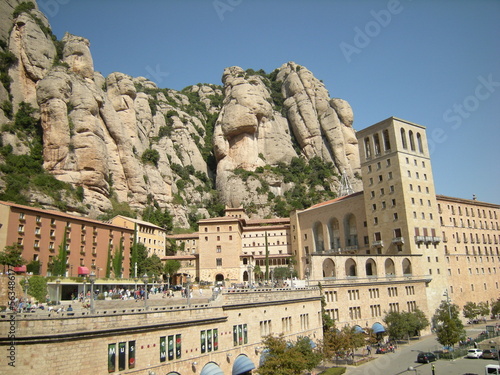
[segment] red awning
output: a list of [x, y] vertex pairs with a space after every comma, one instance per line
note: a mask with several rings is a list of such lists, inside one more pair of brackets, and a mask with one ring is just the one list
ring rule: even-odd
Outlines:
[[90, 273], [88, 268], [86, 267], [78, 267], [78, 275], [89, 275], [89, 273]]
[[27, 271], [26, 265], [22, 265], [24, 266], [16, 267], [13, 268], [15, 272], [24, 273]]

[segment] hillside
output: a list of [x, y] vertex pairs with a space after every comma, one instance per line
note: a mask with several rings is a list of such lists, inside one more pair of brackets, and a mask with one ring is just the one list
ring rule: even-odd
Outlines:
[[117, 72], [105, 77], [94, 71], [90, 40], [67, 33], [61, 41], [53, 35], [46, 17], [38, 11], [35, 4], [3, 0], [0, 4], [2, 23], [10, 23], [11, 27], [0, 29], [0, 118], [2, 141], [0, 153], [0, 199], [53, 208], [93, 217], [108, 218], [118, 213], [149, 219], [171, 215], [176, 227], [189, 228], [200, 218], [220, 215], [224, 206], [246, 208], [250, 216], [266, 217], [286, 216], [291, 209], [299, 209], [335, 196], [341, 173], [345, 170], [356, 190], [360, 189], [359, 173], [360, 169], [351, 107], [343, 99], [331, 99], [323, 83], [304, 67], [289, 61], [270, 73], [235, 67], [223, 68], [221, 84], [196, 84], [179, 91], [160, 87], [144, 77], [133, 77]]

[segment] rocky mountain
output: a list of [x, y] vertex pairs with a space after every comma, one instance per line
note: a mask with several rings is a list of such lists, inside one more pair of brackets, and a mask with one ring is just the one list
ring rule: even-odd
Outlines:
[[90, 42], [83, 37], [67, 34], [59, 41], [52, 34], [47, 20], [34, 4], [3, 0], [0, 4], [2, 19], [0, 33], [0, 93], [2, 136], [0, 200], [14, 196], [12, 174], [9, 164], [20, 163], [18, 156], [29, 155], [35, 162], [39, 161], [46, 182], [55, 177], [67, 192], [57, 196], [44, 192], [43, 184], [37, 183], [31, 174], [18, 193], [29, 203], [61, 209], [58, 200], [65, 200], [63, 209], [95, 217], [123, 210], [142, 216], [147, 207], [167, 211], [173, 216], [176, 226], [187, 227], [198, 218], [219, 214], [223, 206], [246, 207], [251, 216], [268, 217], [283, 215], [289, 210], [334, 197], [342, 171], [346, 171], [355, 189], [359, 190], [359, 160], [351, 107], [343, 99], [332, 99], [323, 84], [306, 68], [292, 62], [285, 63], [270, 74], [234, 67], [223, 69], [222, 86], [202, 84], [190, 86], [180, 91], [158, 87], [153, 81], [116, 72], [104, 77], [94, 70]]

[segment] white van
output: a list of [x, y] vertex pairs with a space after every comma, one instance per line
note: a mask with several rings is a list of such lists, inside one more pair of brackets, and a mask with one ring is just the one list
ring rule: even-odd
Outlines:
[[485, 375], [494, 374], [500, 375], [500, 365], [486, 365], [485, 368]]

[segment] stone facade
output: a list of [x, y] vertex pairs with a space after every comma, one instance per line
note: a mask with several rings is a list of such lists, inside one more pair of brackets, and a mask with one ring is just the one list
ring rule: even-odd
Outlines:
[[58, 254], [59, 247], [62, 243], [65, 233], [68, 254], [66, 277], [78, 277], [78, 267], [86, 267], [100, 277], [105, 277], [108, 250], [111, 246], [112, 253], [118, 249], [122, 240], [123, 250], [122, 275], [129, 276], [130, 250], [133, 240], [134, 229], [67, 214], [61, 212], [41, 209], [5, 202], [0, 202], [0, 249], [15, 244], [23, 245], [22, 257], [28, 262], [33, 261], [39, 261], [41, 265], [40, 275], [47, 275], [48, 271], [47, 267]]
[[[146, 311], [141, 307], [127, 311], [98, 311], [97, 317], [84, 313], [80, 316], [52, 316], [40, 314], [14, 314], [15, 323], [14, 368], [4, 361], [0, 365], [0, 371], [15, 375], [31, 373], [88, 374], [90, 369], [93, 373], [150, 374], [150, 370], [156, 373], [200, 373], [207, 364], [214, 363], [225, 373], [231, 373], [235, 362], [245, 355], [257, 368], [261, 354], [261, 340], [266, 335], [283, 333], [285, 338], [293, 340], [300, 336], [309, 336], [315, 343], [322, 339], [321, 300], [319, 289], [314, 289], [237, 291], [223, 292], [212, 304], [156, 307]], [[8, 330], [10, 323], [10, 314], [0, 315], [1, 348], [9, 347], [11, 343], [4, 333]], [[124, 351], [122, 356], [124, 368], [120, 370], [120, 342]], [[111, 349], [116, 351], [110, 366], [108, 353]], [[169, 340], [175, 340], [170, 355], [168, 345]], [[132, 368], [129, 358], [134, 358]], [[135, 354], [131, 356], [130, 347]]]

